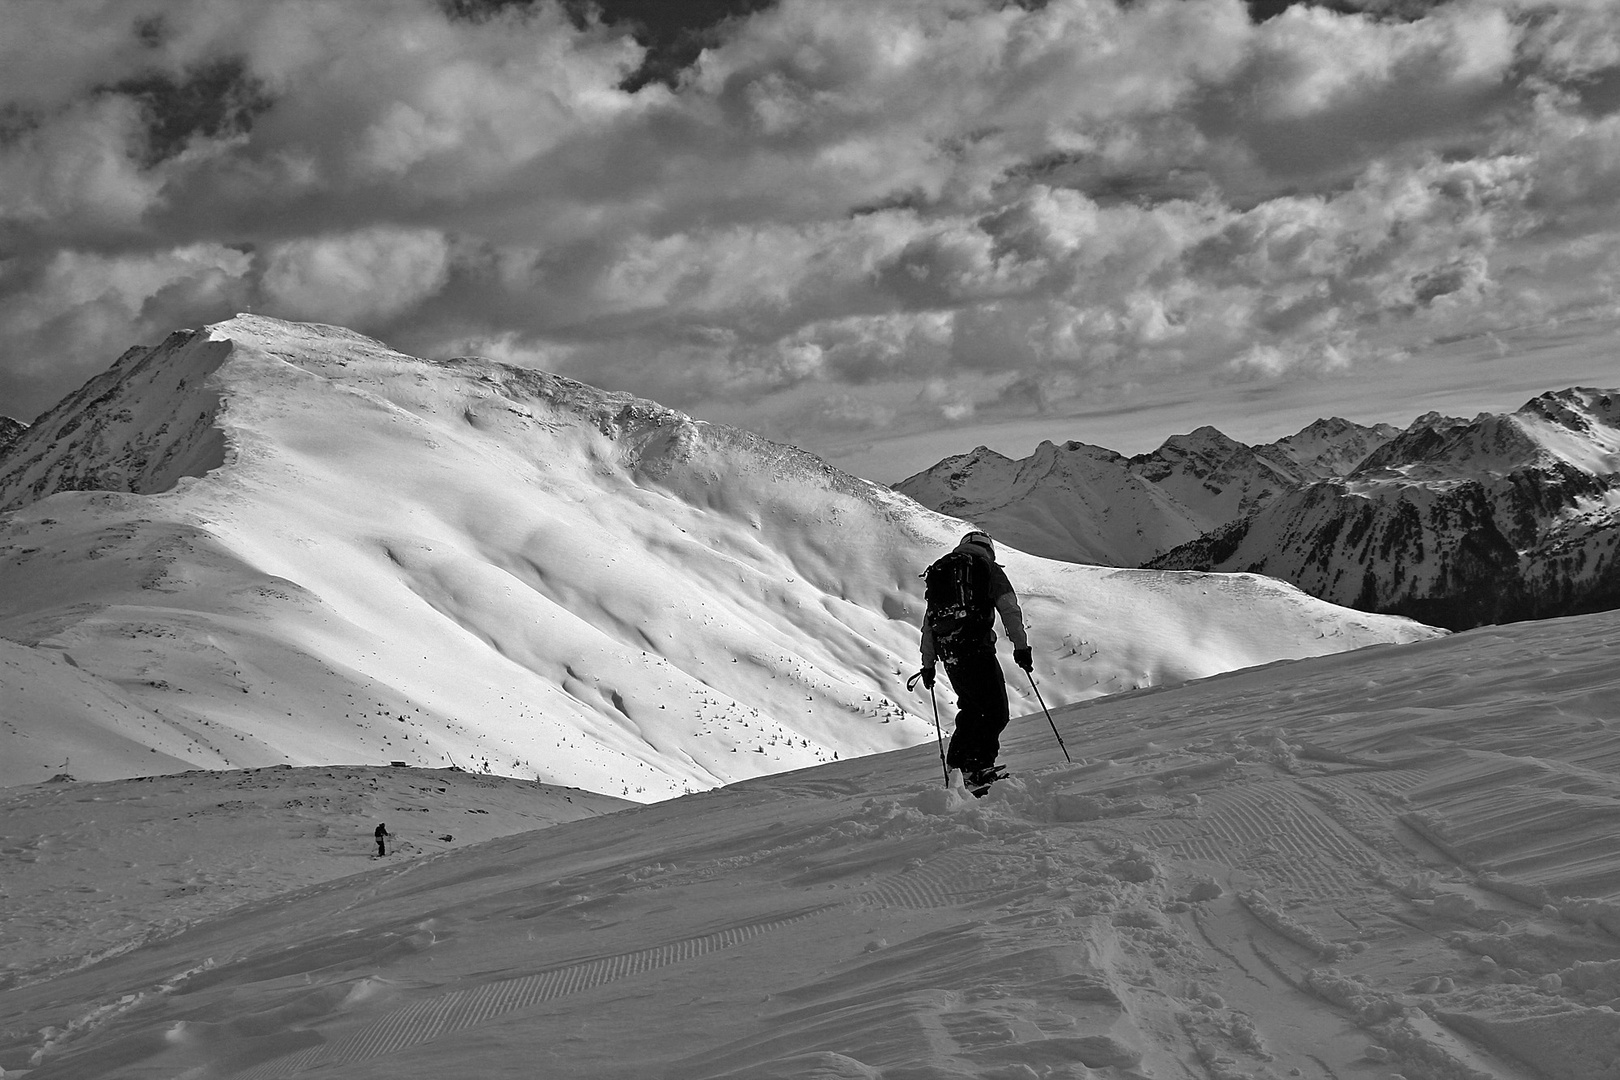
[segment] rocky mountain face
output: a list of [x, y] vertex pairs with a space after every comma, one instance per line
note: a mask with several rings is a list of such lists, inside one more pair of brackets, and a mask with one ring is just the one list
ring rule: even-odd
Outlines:
[[1245, 570], [1281, 578], [1316, 596], [1367, 611], [1401, 614], [1451, 628], [1591, 612], [1620, 606], [1620, 391], [1577, 388], [1542, 395], [1510, 415], [1483, 414], [1471, 420], [1426, 415], [1382, 445], [1341, 478], [1323, 479], [1277, 498], [1251, 515], [1158, 557], [1148, 565], [1164, 569]]
[[1399, 433], [1389, 425], [1367, 427], [1339, 418], [1319, 420], [1293, 436], [1252, 448], [1208, 426], [1169, 439], [1153, 452], [1130, 457], [1080, 442], [1042, 443], [1030, 457], [1015, 461], [984, 447], [944, 461], [894, 486], [931, 509], [975, 522], [1008, 544], [1048, 558], [1112, 566], [1138, 566], [1164, 552], [1247, 517], [1313, 481], [1341, 474]]
[[11, 417], [0, 415], [0, 455], [4, 455], [7, 449], [18, 440], [29, 426]]
[[157, 346], [128, 349], [111, 367], [62, 400], [30, 426], [20, 428], [8, 444], [0, 435], [0, 513], [24, 505], [55, 492], [67, 490], [105, 490], [143, 493], [167, 490], [182, 476], [200, 476], [223, 462], [223, 436], [214, 422], [219, 400], [206, 379], [229, 349], [225, 342], [208, 342], [203, 331], [181, 331]]

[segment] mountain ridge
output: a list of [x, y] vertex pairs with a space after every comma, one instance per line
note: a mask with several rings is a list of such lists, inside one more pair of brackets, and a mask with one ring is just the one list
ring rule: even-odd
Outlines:
[[[474, 358], [423, 361], [343, 329], [242, 316], [126, 356], [0, 458], [0, 595], [0, 676], [11, 704], [0, 783], [19, 783], [64, 771], [95, 780], [178, 769], [400, 760], [521, 776], [647, 801], [770, 772], [934, 740], [932, 712], [903, 686], [916, 661], [921, 569], [968, 527], [883, 487], [844, 474], [803, 451], [564, 378]], [[1050, 705], [1287, 658], [1434, 635], [1429, 627], [1349, 612], [1261, 578], [1079, 567], [1033, 558], [1010, 545], [1002, 556], [1026, 603], [1043, 691]], [[1012, 681], [1015, 712], [1038, 709], [1028, 686]]]
[[1283, 578], [1317, 596], [1368, 611], [1404, 614], [1456, 630], [1488, 623], [1596, 612], [1620, 606], [1620, 562], [1615, 558], [1620, 521], [1620, 399], [1615, 391], [1581, 387], [1544, 393], [1511, 414], [1482, 414], [1470, 420], [1427, 414], [1372, 453], [1347, 477], [1316, 482], [1243, 519], [1153, 559], [1147, 565], [1164, 569], [1245, 570]]
[[975, 520], [1005, 541], [1047, 558], [1112, 566], [1140, 566], [1155, 556], [1253, 513], [1284, 494], [1314, 480], [1341, 473], [1347, 461], [1357, 461], [1397, 432], [1387, 425], [1368, 427], [1335, 417], [1317, 421], [1288, 438], [1251, 448], [1206, 425], [1186, 434], [1171, 436], [1153, 451], [1132, 456], [1077, 441], [1057, 444], [1044, 440], [1028, 458], [1013, 460], [983, 447], [947, 459], [893, 486], [899, 491], [936, 510]]
[[1620, 605], [1620, 574], [1613, 555], [1620, 518], [1620, 436], [1615, 391], [1579, 387], [1543, 393], [1511, 414], [1483, 413], [1470, 419], [1426, 413], [1404, 429], [1327, 417], [1272, 443], [1249, 447], [1208, 426], [1168, 438], [1157, 450], [1131, 458], [1081, 443], [1042, 443], [1030, 457], [1015, 461], [984, 449], [947, 459], [896, 486], [925, 504], [976, 519], [992, 531], [1047, 557], [1080, 562], [1174, 570], [1257, 573], [1288, 581], [1314, 596], [1363, 611], [1403, 615], [1456, 630], [1493, 622], [1595, 612]]

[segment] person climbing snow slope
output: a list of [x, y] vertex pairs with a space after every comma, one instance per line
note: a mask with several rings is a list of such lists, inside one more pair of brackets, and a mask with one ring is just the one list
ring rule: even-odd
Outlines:
[[1027, 672], [1032, 671], [1032, 656], [1017, 595], [1003, 568], [996, 561], [992, 537], [977, 529], [964, 535], [954, 550], [931, 565], [924, 574], [927, 605], [921, 635], [922, 682], [930, 691], [934, 687], [936, 663], [942, 661], [959, 706], [946, 760], [947, 770], [960, 770], [967, 788], [983, 787], [996, 777], [1000, 734], [1009, 722], [1009, 705], [1004, 675], [995, 651], [994, 617], [999, 613], [1005, 633], [1014, 647], [1014, 662]]

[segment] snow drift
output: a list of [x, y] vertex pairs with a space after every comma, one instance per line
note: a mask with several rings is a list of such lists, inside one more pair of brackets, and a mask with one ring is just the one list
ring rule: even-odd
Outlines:
[[[559, 377], [473, 358], [417, 360], [346, 330], [244, 316], [135, 351], [26, 429], [0, 462], [0, 683], [4, 690], [0, 783], [39, 781], [64, 770], [84, 780], [200, 768], [397, 761], [522, 776], [647, 801], [746, 777], [934, 740], [933, 715], [903, 684], [916, 665], [921, 571], [965, 526], [792, 448]], [[1008, 549], [1003, 560], [1025, 600], [1041, 685], [1049, 705], [1266, 662], [1433, 635], [1417, 623], [1348, 612], [1261, 577], [1118, 571], [1053, 563]]]

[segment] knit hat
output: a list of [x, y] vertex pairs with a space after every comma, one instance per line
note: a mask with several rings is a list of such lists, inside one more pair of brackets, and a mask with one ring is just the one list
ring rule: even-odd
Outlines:
[[992, 538], [985, 532], [978, 530], [973, 530], [964, 535], [959, 542], [958, 547], [972, 544], [984, 547], [994, 559], [995, 551]]

